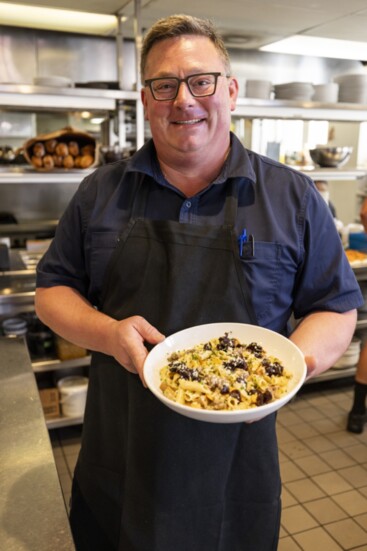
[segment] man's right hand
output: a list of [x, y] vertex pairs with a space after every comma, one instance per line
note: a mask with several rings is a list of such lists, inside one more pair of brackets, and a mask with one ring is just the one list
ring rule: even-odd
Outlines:
[[111, 355], [123, 366], [132, 373], [137, 373], [145, 386], [143, 374], [143, 368], [145, 359], [148, 353], [148, 351], [144, 343], [147, 342], [154, 345], [164, 340], [165, 336], [141, 316], [135, 316], [119, 321], [115, 321], [112, 328], [114, 332], [112, 336], [112, 350]]

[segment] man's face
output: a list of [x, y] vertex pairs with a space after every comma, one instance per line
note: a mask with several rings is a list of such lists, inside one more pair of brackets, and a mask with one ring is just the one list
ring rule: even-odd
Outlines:
[[[148, 87], [143, 88], [142, 97], [145, 113], [145, 118], [149, 121], [154, 142], [159, 156], [163, 154], [166, 160], [178, 158], [189, 153], [202, 152], [205, 156], [214, 158], [228, 148], [231, 113], [234, 109], [238, 91], [237, 80], [221, 75], [218, 79], [215, 95], [199, 98], [193, 97], [185, 83], [181, 83], [176, 100], [156, 101]], [[219, 72], [226, 75], [225, 65], [223, 60], [213, 44], [208, 38], [200, 36], [185, 35], [180, 37], [161, 41], [154, 45], [148, 55], [144, 78], [173, 77], [183, 78], [198, 73]]]

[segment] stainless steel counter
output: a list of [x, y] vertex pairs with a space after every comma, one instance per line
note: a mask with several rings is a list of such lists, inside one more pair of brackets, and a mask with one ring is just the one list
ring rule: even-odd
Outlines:
[[22, 338], [8, 338], [0, 337], [0, 549], [8, 551], [75, 551], [48, 433], [45, 422], [35, 379], [25, 343]]

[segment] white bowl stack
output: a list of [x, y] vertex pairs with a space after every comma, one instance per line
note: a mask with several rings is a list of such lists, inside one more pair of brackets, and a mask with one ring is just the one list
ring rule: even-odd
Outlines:
[[336, 103], [338, 100], [339, 88], [339, 84], [336, 82], [328, 82], [330, 83], [320, 84], [314, 85], [314, 93], [312, 97], [312, 101], [327, 103]]
[[288, 83], [274, 85], [275, 97], [277, 99], [281, 99], [301, 101], [310, 101], [314, 93], [314, 87], [311, 83], [305, 82], [290, 82]]
[[269, 99], [271, 95], [273, 88], [272, 82], [265, 80], [247, 80], [245, 86], [245, 97], [252, 98], [265, 99]]
[[333, 81], [339, 84], [339, 102], [367, 104], [367, 74], [361, 73], [356, 74], [349, 74], [341, 75], [334, 77]]
[[354, 337], [351, 343], [346, 351], [334, 364], [333, 369], [342, 369], [352, 367], [357, 365], [359, 358], [361, 346], [361, 341], [358, 337]]

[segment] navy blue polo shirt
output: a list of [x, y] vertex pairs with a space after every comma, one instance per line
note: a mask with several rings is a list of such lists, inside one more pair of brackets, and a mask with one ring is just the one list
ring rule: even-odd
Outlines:
[[245, 228], [255, 239], [255, 254], [240, 261], [250, 287], [253, 306], [260, 325], [282, 332], [292, 312], [297, 320], [314, 311], [328, 311], [343, 312], [362, 306], [363, 300], [359, 287], [345, 254], [332, 217], [327, 206], [309, 177], [284, 165], [245, 149], [235, 135], [231, 134], [231, 151], [219, 177], [209, 186], [195, 196], [187, 198], [165, 180], [159, 167], [153, 141], [148, 141], [131, 159], [102, 166], [84, 179], [59, 222], [53, 242], [37, 268], [37, 287], [64, 285], [75, 288], [93, 304], [98, 307], [107, 266], [119, 235], [129, 221], [135, 192], [141, 181], [148, 182], [149, 190], [145, 216], [152, 219], [174, 220], [196, 224], [222, 225], [227, 181], [237, 178], [238, 190], [238, 209], [234, 227], [239, 236]]

